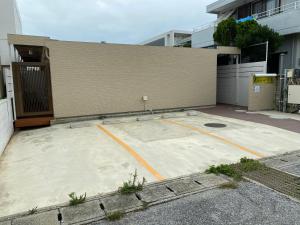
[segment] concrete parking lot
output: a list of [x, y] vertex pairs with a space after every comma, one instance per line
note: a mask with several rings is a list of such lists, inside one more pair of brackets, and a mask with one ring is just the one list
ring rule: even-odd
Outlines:
[[[115, 190], [137, 169], [139, 175], [146, 178], [148, 182], [152, 182], [197, 172], [202, 172], [213, 164], [237, 162], [241, 157], [260, 158], [298, 150], [300, 145], [300, 134], [268, 125], [203, 113], [191, 113], [189, 117], [186, 112], [160, 115], [151, 115], [138, 117], [128, 117], [111, 119], [103, 121], [99, 120], [55, 125], [46, 128], [23, 130], [16, 133], [12, 139], [0, 161], [0, 217], [14, 213], [27, 210], [36, 206], [42, 207], [64, 202], [68, 200], [68, 194], [72, 192], [81, 193], [85, 192], [90, 196]], [[205, 123], [221, 123], [227, 127], [217, 128], [206, 127]]]

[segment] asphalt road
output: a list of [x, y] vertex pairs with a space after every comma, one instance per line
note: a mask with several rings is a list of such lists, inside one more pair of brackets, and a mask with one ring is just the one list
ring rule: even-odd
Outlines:
[[151, 207], [143, 211], [128, 214], [119, 221], [111, 222], [105, 220], [92, 224], [95, 225], [159, 225], [157, 224], [171, 225], [239, 225], [300, 225], [300, 203], [292, 200], [280, 194], [262, 186], [248, 182], [244, 182], [236, 189], [225, 190], [223, 189], [216, 189], [190, 196], [167, 203]]

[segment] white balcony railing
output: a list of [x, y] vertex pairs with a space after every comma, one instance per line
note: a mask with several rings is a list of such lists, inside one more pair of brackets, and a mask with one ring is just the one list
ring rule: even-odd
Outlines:
[[215, 22], [212, 22], [205, 24], [202, 25], [193, 29], [193, 32], [196, 32], [204, 30], [212, 27], [216, 27], [217, 25], [217, 21], [213, 21]]
[[[293, 2], [276, 8], [252, 15], [253, 19], [257, 20], [269, 17], [282, 13], [294, 10], [300, 9], [300, 0]], [[216, 27], [220, 21], [214, 21], [200, 26], [193, 29], [193, 32], [198, 32], [212, 27]]]
[[300, 1], [296, 1], [291, 3], [290, 3], [267, 11], [255, 14], [252, 15], [254, 19], [258, 20], [264, 18], [270, 17], [276, 15], [280, 13], [282, 13], [298, 9], [300, 9]]
[[178, 46], [183, 45], [190, 41], [191, 41], [191, 37], [187, 37], [187, 38], [176, 40], [175, 41], [174, 46]]

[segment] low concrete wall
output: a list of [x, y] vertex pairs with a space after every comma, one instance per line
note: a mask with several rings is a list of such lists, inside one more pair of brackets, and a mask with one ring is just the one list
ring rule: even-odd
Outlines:
[[14, 130], [13, 127], [13, 120], [12, 116], [11, 105], [8, 99], [3, 99], [1, 100], [0, 101], [0, 157], [3, 152], [12, 135]]
[[12, 76], [11, 72], [9, 68], [4, 68], [2, 72], [5, 78], [6, 92], [6, 99], [1, 99], [0, 102], [0, 157], [14, 132], [13, 122], [14, 118], [13, 117], [13, 109], [12, 105], [13, 95], [13, 85]]

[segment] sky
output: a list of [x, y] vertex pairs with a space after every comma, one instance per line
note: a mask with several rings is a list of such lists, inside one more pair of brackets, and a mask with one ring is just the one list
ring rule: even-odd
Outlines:
[[34, 35], [48, 36], [53, 39], [79, 41], [89, 41], [98, 42], [105, 41], [109, 43], [114, 43], [135, 44], [141, 42], [159, 34], [173, 29], [186, 30], [191, 30], [199, 26], [213, 21], [216, 17], [206, 13], [206, 6], [216, 0], [136, 0], [17, 0], [22, 22], [23, 34]]

